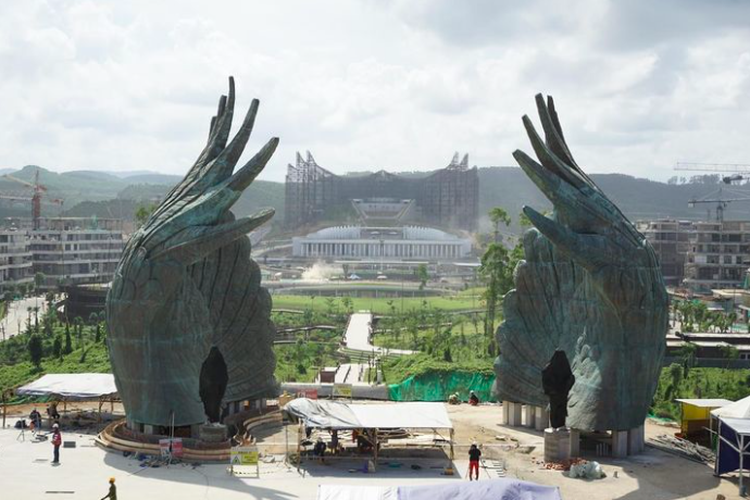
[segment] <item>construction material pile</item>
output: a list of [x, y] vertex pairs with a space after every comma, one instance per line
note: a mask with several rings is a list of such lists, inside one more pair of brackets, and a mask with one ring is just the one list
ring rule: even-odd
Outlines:
[[672, 435], [662, 434], [650, 440], [649, 444], [663, 451], [679, 455], [691, 460], [701, 463], [714, 463], [716, 458], [714, 453], [710, 449], [700, 445]]

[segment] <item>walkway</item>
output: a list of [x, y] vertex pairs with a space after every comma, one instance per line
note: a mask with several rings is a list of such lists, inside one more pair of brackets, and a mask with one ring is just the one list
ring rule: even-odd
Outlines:
[[[4, 340], [23, 332], [26, 327], [26, 322], [29, 316], [27, 308], [39, 307], [39, 318], [41, 323], [41, 317], [46, 309], [46, 303], [44, 297], [34, 297], [13, 301], [10, 305], [7, 316], [0, 321], [0, 340]], [[32, 325], [34, 320], [34, 314], [32, 310], [31, 317]]]
[[390, 349], [371, 345], [373, 313], [369, 312], [358, 312], [351, 315], [344, 336], [344, 343], [346, 348], [353, 351], [361, 351], [362, 353], [373, 354], [377, 356], [388, 355], [410, 355], [415, 353], [415, 351], [408, 350]]

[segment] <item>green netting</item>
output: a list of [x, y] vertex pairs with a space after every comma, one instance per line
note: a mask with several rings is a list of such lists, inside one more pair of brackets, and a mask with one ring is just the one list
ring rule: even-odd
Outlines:
[[469, 391], [473, 390], [482, 401], [496, 401], [492, 394], [492, 388], [495, 378], [495, 374], [486, 374], [463, 372], [433, 372], [410, 377], [398, 384], [389, 384], [389, 398], [394, 401], [427, 401], [431, 402], [442, 401], [447, 401], [451, 394], [456, 393], [462, 401], [468, 401]]

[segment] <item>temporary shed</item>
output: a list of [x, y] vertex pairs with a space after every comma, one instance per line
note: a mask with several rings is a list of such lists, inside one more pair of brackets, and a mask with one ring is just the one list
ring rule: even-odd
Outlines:
[[[453, 426], [443, 403], [412, 402], [359, 404], [301, 398], [286, 403], [284, 411], [300, 420], [297, 448], [299, 454], [302, 449], [303, 429], [319, 429], [333, 431], [355, 431], [372, 437], [373, 452], [376, 459], [378, 455], [378, 434], [383, 431], [401, 430], [406, 431], [431, 431], [435, 437], [430, 441], [422, 441], [423, 445], [434, 446], [448, 444], [450, 448], [450, 458], [453, 459]], [[449, 431], [449, 440], [441, 437], [438, 431]]]
[[710, 419], [712, 411], [726, 406], [732, 404], [732, 401], [725, 399], [676, 399], [675, 401], [681, 404], [681, 431], [684, 437], [704, 433], [705, 429], [711, 427]]
[[726, 417], [719, 417], [718, 430], [719, 439], [715, 465], [715, 475], [719, 475], [735, 471], [739, 471], [739, 488], [741, 495], [744, 491], [743, 482], [743, 470], [747, 469], [750, 462], [750, 451], [747, 450], [750, 446], [750, 419], [742, 419]]

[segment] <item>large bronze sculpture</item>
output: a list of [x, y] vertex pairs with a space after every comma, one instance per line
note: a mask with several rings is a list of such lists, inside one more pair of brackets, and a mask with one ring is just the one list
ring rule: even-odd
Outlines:
[[552, 99], [535, 98], [546, 139], [541, 140], [527, 115], [522, 119], [539, 163], [521, 151], [514, 152], [514, 157], [525, 172], [555, 206], [551, 219], [526, 206], [523, 211], [535, 226], [523, 235], [524, 260], [516, 267], [514, 279], [516, 288], [505, 296], [503, 307], [505, 320], [496, 332], [500, 353], [495, 363], [497, 378], [495, 389], [499, 399], [538, 406], [547, 406], [540, 373], [557, 349], [563, 350], [571, 361], [575, 381], [569, 396], [567, 425], [582, 430], [626, 430], [642, 426], [655, 390], [664, 351], [668, 319], [668, 298], [655, 253], [649, 243], [575, 162], [565, 141]]
[[113, 371], [130, 425], [190, 425], [219, 420], [221, 406], [229, 402], [258, 399], [275, 395], [273, 339], [276, 330], [270, 320], [271, 300], [266, 290], [260, 286], [260, 271], [250, 257], [250, 241], [245, 234], [272, 218], [273, 210], [266, 210], [247, 218], [235, 220], [230, 208], [265, 166], [278, 144], [278, 138], [272, 138], [246, 165], [232, 173], [251, 134], [259, 103], [254, 100], [237, 134], [228, 144], [234, 109], [234, 83], [231, 77], [228, 96], [221, 97], [217, 114], [211, 121], [208, 143], [183, 180], [171, 190], [145, 223], [130, 239], [119, 264], [107, 300], [108, 340]]

